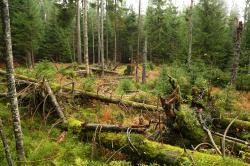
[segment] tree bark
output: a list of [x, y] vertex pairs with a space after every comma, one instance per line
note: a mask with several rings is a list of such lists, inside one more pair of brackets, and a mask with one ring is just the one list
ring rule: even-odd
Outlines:
[[77, 37], [77, 56], [78, 60], [77, 58], [79, 64], [82, 64], [82, 57], [81, 42], [81, 34], [80, 19], [80, 0], [77, 0], [77, 35], [76, 33]]
[[145, 84], [146, 82], [146, 74], [147, 60], [147, 36], [145, 39], [145, 42], [143, 54], [143, 64], [142, 79], [142, 83]]
[[100, 0], [96, 0], [97, 12], [97, 29], [98, 33], [97, 31], [98, 37], [98, 65], [102, 64], [101, 63], [101, 43], [100, 28], [100, 9], [99, 11], [100, 7]]
[[104, 74], [105, 65], [104, 58], [104, 0], [101, 0], [101, 64], [103, 72], [102, 73], [102, 77]]
[[44, 84], [45, 88], [48, 94], [51, 99], [52, 103], [55, 108], [55, 109], [60, 117], [62, 119], [63, 123], [67, 123], [67, 121], [64, 115], [63, 111], [60, 106], [52, 90], [49, 85], [49, 84], [45, 79]]
[[95, 64], [95, 37], [94, 24], [93, 26], [94, 22], [94, 20], [92, 17], [92, 24], [91, 22], [92, 28], [92, 46], [93, 44], [92, 50], [93, 54], [93, 58], [92, 61], [93, 59], [93, 64]]
[[139, 5], [138, 20], [138, 35], [137, 46], [137, 50], [136, 63], [136, 67], [135, 76], [136, 82], [139, 82], [139, 65], [140, 49], [140, 35], [141, 31], [140, 33], [141, 29], [141, 0], [139, 0]]
[[6, 133], [5, 135], [3, 124], [1, 118], [0, 119], [0, 137], [2, 140], [3, 145], [5, 153], [6, 158], [8, 165], [9, 166], [14, 166], [14, 165], [11, 155], [7, 140]]
[[31, 51], [27, 51], [26, 55], [27, 67], [30, 69], [34, 68], [33, 67], [33, 66], [32, 63], [33, 65], [32, 60], [32, 56], [30, 52]]
[[188, 40], [188, 64], [189, 68], [191, 64], [192, 52], [192, 48], [193, 32], [193, 18], [192, 20], [193, 16], [193, 0], [191, 0], [191, 3], [189, 11], [189, 25]]
[[88, 0], [83, 0], [83, 5], [82, 3], [83, 7], [83, 19], [84, 19], [83, 23], [84, 31], [83, 30], [84, 35], [83, 33], [84, 39], [84, 55], [86, 67], [87, 76], [88, 75], [90, 74], [89, 62], [89, 58], [88, 43], [88, 8], [87, 10], [88, 6]]
[[106, 61], [108, 64], [109, 58], [109, 33], [108, 29], [109, 25], [109, 15], [108, 4], [108, 0], [106, 0]]
[[118, 63], [117, 62], [117, 0], [115, 0], [115, 20], [114, 35], [114, 64]]
[[18, 160], [22, 161], [25, 160], [25, 156], [23, 144], [23, 137], [19, 112], [17, 96], [16, 89], [14, 73], [13, 56], [12, 48], [11, 33], [10, 23], [9, 8], [8, 0], [1, 0], [1, 9], [2, 19], [3, 25], [2, 23], [3, 29], [3, 35], [5, 47], [4, 46], [5, 51], [4, 52], [6, 59], [6, 72], [8, 88], [8, 96], [10, 104], [12, 115], [12, 117], [14, 132], [16, 143], [16, 147]]
[[238, 73], [239, 65], [241, 50], [241, 36], [243, 28], [243, 25], [241, 21], [239, 22], [237, 18], [236, 20], [237, 24], [236, 22], [235, 38], [234, 56], [234, 59], [232, 69], [232, 74], [230, 83], [231, 85], [235, 85], [236, 83]]

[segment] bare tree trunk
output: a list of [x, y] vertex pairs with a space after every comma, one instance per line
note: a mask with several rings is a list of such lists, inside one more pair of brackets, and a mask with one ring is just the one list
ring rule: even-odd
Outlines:
[[232, 69], [232, 75], [230, 83], [231, 85], [235, 85], [236, 83], [238, 71], [240, 58], [241, 50], [241, 36], [243, 28], [243, 25], [241, 21], [239, 23], [237, 18], [236, 23], [237, 21], [236, 25], [237, 29], [236, 27], [235, 38], [235, 42], [234, 55], [234, 59]]
[[25, 156], [23, 144], [23, 137], [19, 112], [17, 95], [16, 92], [16, 88], [14, 74], [13, 55], [12, 48], [11, 33], [10, 22], [9, 11], [9, 7], [8, 0], [1, 0], [1, 8], [3, 27], [3, 35], [5, 46], [5, 51], [4, 51], [6, 59], [6, 74], [8, 83], [8, 96], [10, 104], [12, 115], [12, 117], [14, 132], [16, 143], [17, 156], [19, 161], [21, 161], [25, 160]]
[[102, 73], [102, 77], [104, 74], [105, 65], [104, 62], [104, 0], [101, 0], [101, 59]]
[[118, 63], [117, 62], [117, 0], [115, 0], [115, 21], [114, 36], [114, 64]]
[[145, 39], [145, 42], [143, 54], [143, 65], [142, 78], [142, 82], [143, 84], [146, 83], [146, 71], [147, 57], [147, 36]]
[[77, 59], [79, 64], [82, 64], [82, 58], [81, 43], [81, 35], [80, 20], [80, 0], [77, 0], [77, 55], [78, 59]]
[[98, 35], [98, 62], [99, 66], [101, 62], [101, 43], [100, 28], [100, 14], [99, 10], [100, 6], [100, 1], [98, 0], [96, 0], [97, 12], [97, 29], [98, 33], [97, 31]]
[[5, 153], [6, 158], [8, 165], [9, 166], [14, 166], [10, 151], [7, 140], [6, 133], [5, 135], [3, 124], [1, 118], [0, 119], [0, 137], [2, 141]]
[[189, 47], [188, 52], [188, 66], [189, 68], [191, 64], [192, 52], [192, 47], [193, 33], [192, 35], [193, 29], [193, 18], [192, 20], [193, 16], [193, 0], [191, 0], [191, 3], [189, 13], [189, 27], [188, 42]]
[[109, 33], [108, 29], [109, 25], [109, 17], [108, 4], [108, 0], [106, 0], [106, 62], [108, 62], [109, 58]]
[[83, 11], [84, 9], [83, 14], [83, 20], [84, 18], [83, 25], [84, 29], [83, 31], [84, 35], [83, 33], [84, 39], [84, 55], [86, 67], [86, 72], [88, 76], [90, 74], [89, 61], [88, 43], [88, 8], [87, 10], [88, 6], [88, 0], [83, 0]]
[[29, 50], [28, 52], [27, 50], [26, 55], [27, 66], [30, 70], [31, 69], [33, 68], [32, 61], [32, 56]]
[[95, 36], [94, 32], [95, 34], [94, 29], [94, 24], [93, 26], [94, 22], [94, 21], [92, 18], [92, 24], [91, 22], [92, 28], [92, 46], [93, 44], [92, 50], [93, 54], [93, 58], [92, 61], [93, 59], [93, 64], [95, 64]]
[[140, 48], [140, 36], [141, 26], [140, 28], [141, 24], [141, 0], [139, 0], [139, 10], [138, 14], [139, 12], [138, 19], [138, 37], [137, 46], [137, 50], [136, 65], [136, 70], [135, 72], [136, 82], [139, 82], [139, 78], [138, 73], [139, 75], [138, 71], [139, 73], [139, 64]]

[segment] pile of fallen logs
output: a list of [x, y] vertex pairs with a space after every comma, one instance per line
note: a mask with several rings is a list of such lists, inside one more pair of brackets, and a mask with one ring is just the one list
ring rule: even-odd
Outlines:
[[[62, 87], [56, 84], [50, 84], [45, 80], [40, 81], [20, 75], [15, 75], [17, 80], [28, 85], [42, 86], [44, 91], [42, 93], [44, 98], [49, 97], [52, 104], [61, 119], [67, 127], [67, 129], [76, 128], [80, 131], [82, 137], [86, 139], [90, 138], [90, 139], [98, 134], [102, 146], [113, 150], [120, 151], [129, 155], [132, 161], [138, 161], [138, 159], [147, 162], [155, 162], [161, 164], [168, 164], [173, 165], [184, 162], [187, 162], [192, 165], [205, 165], [203, 164], [219, 165], [222, 163], [228, 163], [236, 165], [244, 165], [243, 162], [233, 159], [225, 157], [224, 159], [217, 155], [211, 155], [188, 150], [172, 146], [151, 141], [145, 138], [142, 134], [146, 135], [146, 130], [150, 125], [137, 128], [103, 124], [93, 124], [81, 122], [73, 122], [68, 120], [65, 116], [63, 110], [58, 102], [54, 91], [72, 92], [71, 88]], [[179, 102], [181, 98], [173, 95], [171, 99], [170, 97], [165, 104], [169, 104], [170, 107], [159, 107], [140, 103], [102, 96], [97, 94], [73, 89], [74, 93], [72, 93], [74, 98], [81, 98], [102, 101], [100, 102], [119, 104], [121, 103], [127, 107], [131, 107], [135, 109], [151, 111], [169, 111], [173, 108], [177, 110], [181, 108], [174, 102], [170, 102], [173, 100]], [[249, 148], [246, 141], [228, 136], [225, 133], [221, 134], [217, 132], [210, 131], [209, 129], [202, 126], [209, 136], [214, 148], [221, 152], [221, 150], [215, 145], [219, 142], [210, 137], [213, 135], [220, 137], [225, 141], [232, 142], [238, 147], [242, 147], [241, 149], [248, 152]], [[231, 120], [223, 119], [220, 123], [221, 126], [228, 128], [229, 124], [234, 128], [240, 128], [250, 131], [250, 124], [245, 125], [245, 122], [235, 121], [235, 123], [231, 124]], [[179, 95], [178, 86], [175, 86], [173, 81], [173, 86], [177, 95]], [[0, 70], [0, 75], [5, 75], [6, 71]], [[6, 97], [6, 94], [2, 94], [0, 97]], [[173, 110], [174, 114], [172, 118], [176, 116]], [[106, 133], [108, 132], [115, 132], [113, 133]], [[132, 133], [139, 133], [137, 134], [130, 134]]]

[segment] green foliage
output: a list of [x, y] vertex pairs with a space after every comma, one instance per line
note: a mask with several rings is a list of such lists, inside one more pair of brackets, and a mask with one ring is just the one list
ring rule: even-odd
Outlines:
[[135, 85], [133, 81], [129, 79], [123, 79], [119, 81], [118, 86], [116, 90], [116, 91], [118, 94], [123, 95], [127, 93], [129, 92], [127, 91], [131, 91], [135, 89]]
[[132, 74], [134, 70], [134, 69], [131, 65], [127, 65], [127, 67], [124, 71], [124, 75], [132, 75]]
[[94, 92], [96, 87], [96, 78], [93, 76], [89, 76], [85, 78], [82, 80], [82, 89], [85, 91], [90, 92]]
[[233, 87], [231, 86], [227, 86], [225, 89], [218, 94], [216, 94], [216, 105], [220, 110], [222, 112], [230, 112], [235, 111], [235, 107], [234, 107], [236, 100], [236, 93], [237, 93]]
[[45, 78], [49, 80], [51, 80], [55, 79], [55, 76], [57, 72], [57, 70], [53, 63], [46, 60], [43, 61], [36, 64], [33, 72], [34, 73], [36, 78], [38, 79]]
[[131, 96], [130, 96], [129, 100], [141, 103], [149, 104], [152, 100], [152, 95], [149, 94], [151, 93], [140, 91], [139, 92]]

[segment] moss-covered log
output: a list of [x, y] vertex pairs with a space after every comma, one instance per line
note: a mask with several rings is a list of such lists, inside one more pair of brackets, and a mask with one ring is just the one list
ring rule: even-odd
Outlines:
[[[129, 137], [127, 134], [119, 133], [120, 134], [114, 133], [98, 133], [98, 139], [100, 139], [101, 145], [112, 150], [118, 150], [128, 155], [132, 161], [139, 162], [140, 160], [145, 162], [152, 163], [158, 163], [162, 165], [164, 164], [169, 165], [183, 165], [181, 164], [190, 165], [202, 165], [200, 166], [207, 165], [234, 166], [249, 165], [237, 159], [229, 158], [224, 158], [224, 159], [220, 156], [216, 155], [212, 155], [188, 150], [186, 152], [181, 148], [169, 145], [159, 143], [151, 141], [145, 138], [141, 135], [131, 134]], [[92, 132], [81, 133], [83, 137], [91, 139], [94, 133]]]
[[[79, 90], [75, 90], [75, 98], [79, 97], [82, 98], [87, 98], [96, 100], [107, 103], [120, 104], [124, 105], [128, 107], [132, 107], [135, 109], [145, 110], [150, 111], [162, 111], [164, 110], [160, 107], [155, 106], [153, 105], [149, 105], [141, 103], [126, 100], [122, 100], [118, 98], [112, 98], [105, 96], [99, 95], [94, 93], [81, 91]], [[34, 79], [26, 77], [25, 76], [16, 74], [15, 76], [17, 79], [29, 81], [33, 83], [37, 83], [38, 81]], [[60, 90], [62, 87], [59, 85], [54, 83], [50, 85], [54, 92], [55, 91]], [[72, 90], [71, 88], [63, 87], [63, 90], [71, 92]], [[5, 71], [1, 70], [0, 71], [0, 75], [5, 75], [6, 73]]]

